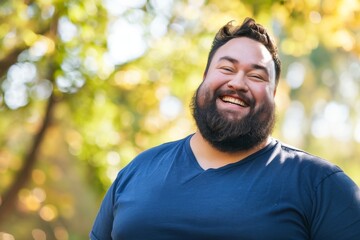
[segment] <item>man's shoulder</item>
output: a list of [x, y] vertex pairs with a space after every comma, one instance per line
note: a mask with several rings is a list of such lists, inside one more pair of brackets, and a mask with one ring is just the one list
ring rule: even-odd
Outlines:
[[314, 154], [301, 149], [282, 142], [278, 141], [278, 151], [280, 158], [287, 163], [291, 165], [296, 165], [307, 170], [313, 169], [313, 171], [318, 171], [320, 170], [326, 174], [336, 173], [342, 171], [338, 166], [328, 160]]
[[165, 153], [171, 151], [175, 151], [180, 148], [184, 146], [184, 145], [191, 136], [191, 135], [184, 138], [172, 141], [166, 142], [156, 146], [150, 148], [140, 153], [134, 160], [138, 158], [153, 156], [157, 156], [156, 155]]
[[170, 165], [178, 153], [183, 151], [186, 145], [188, 140], [191, 136], [191, 135], [181, 139], [177, 140], [168, 142], [155, 146], [144, 151], [139, 154], [133, 159], [123, 168], [119, 172], [117, 177], [117, 181], [131, 178], [135, 175], [137, 176], [141, 175], [145, 175], [153, 173], [165, 168]]
[[344, 174], [343, 170], [335, 164], [325, 159], [293, 146], [277, 141], [277, 143], [269, 163], [268, 166], [272, 165], [272, 170], [278, 177], [282, 176], [285, 180], [289, 182], [293, 181], [296, 182], [301, 181], [301, 187], [309, 187], [314, 190], [322, 183], [327, 179], [336, 179], [341, 178]]
[[161, 144], [150, 148], [138, 154], [127, 166], [127, 167], [134, 168], [144, 164], [149, 164], [153, 162], [153, 161], [157, 161], [161, 158], [164, 158], [164, 156], [170, 156], [168, 157], [174, 156], [175, 153], [179, 151], [183, 151], [186, 144], [186, 143], [191, 136], [190, 134], [189, 136], [185, 137], [185, 138], [167, 142]]

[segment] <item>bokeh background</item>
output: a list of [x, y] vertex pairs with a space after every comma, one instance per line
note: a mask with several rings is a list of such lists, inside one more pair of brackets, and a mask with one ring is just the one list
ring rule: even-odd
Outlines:
[[154, 145], [184, 137], [195, 130], [189, 106], [195, 88], [201, 83], [208, 52], [214, 35], [221, 26], [230, 21], [241, 23], [245, 17], [250, 16], [269, 29], [278, 44], [283, 66], [283, 71], [276, 98], [278, 121], [273, 135], [280, 140], [324, 158], [340, 166], [356, 183], [360, 184], [360, 99], [359, 94], [360, 72], [360, 2], [356, 0], [296, 0], [292, 1], [256, 0], [8, 0], [0, 0], [0, 240], [23, 239], [75, 239], [88, 239], [88, 235], [103, 195], [120, 170], [138, 153]]

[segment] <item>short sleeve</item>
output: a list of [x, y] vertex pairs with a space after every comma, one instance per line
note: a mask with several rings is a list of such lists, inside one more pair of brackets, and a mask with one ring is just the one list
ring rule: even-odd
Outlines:
[[112, 239], [111, 236], [112, 229], [113, 225], [113, 214], [114, 198], [114, 194], [115, 186], [116, 182], [114, 182], [108, 190], [103, 200], [96, 218], [92, 229], [90, 233], [90, 239], [93, 240], [105, 240]]
[[315, 191], [315, 196], [313, 208], [313, 217], [311, 227], [311, 239], [318, 240], [323, 239], [332, 240], [336, 240], [340, 239], [345, 240], [351, 240], [360, 239], [360, 192], [359, 188], [347, 175], [342, 172], [336, 172], [323, 180], [317, 187]]

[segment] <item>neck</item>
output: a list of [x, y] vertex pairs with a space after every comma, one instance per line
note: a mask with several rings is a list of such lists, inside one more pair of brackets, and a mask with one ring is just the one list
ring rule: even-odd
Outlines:
[[260, 143], [256, 146], [250, 149], [236, 152], [232, 153], [227, 152], [223, 152], [215, 148], [206, 140], [203, 137], [198, 130], [192, 137], [190, 141], [190, 145], [195, 156], [200, 166], [205, 170], [210, 168], [214, 168], [214, 169], [222, 167], [229, 164], [237, 162], [242, 160], [248, 156], [260, 150], [266, 146], [270, 143], [270, 136], [264, 141]]

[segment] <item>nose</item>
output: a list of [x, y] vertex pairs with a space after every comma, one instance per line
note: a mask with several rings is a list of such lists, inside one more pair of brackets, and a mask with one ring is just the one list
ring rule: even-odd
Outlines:
[[227, 84], [229, 88], [234, 90], [237, 91], [243, 91], [245, 92], [249, 90], [245, 77], [245, 74], [243, 72], [239, 72], [235, 75], [232, 76], [234, 77], [230, 80], [229, 80]]

